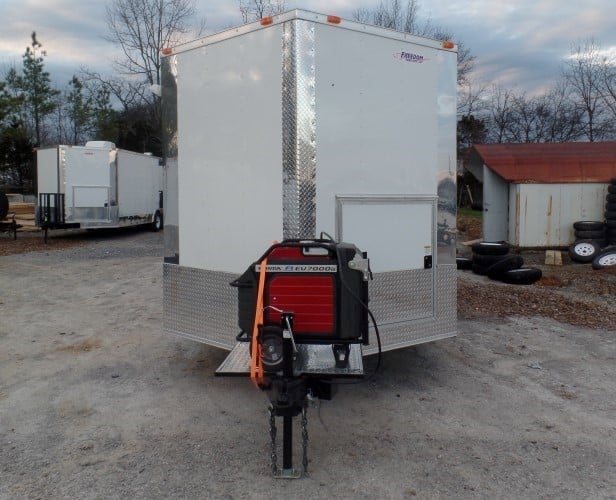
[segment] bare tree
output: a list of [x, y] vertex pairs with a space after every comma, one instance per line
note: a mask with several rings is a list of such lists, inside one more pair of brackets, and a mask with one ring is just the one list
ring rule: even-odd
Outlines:
[[603, 139], [607, 134], [610, 128], [610, 123], [606, 120], [604, 102], [602, 94], [602, 60], [598, 44], [592, 38], [583, 42], [579, 42], [572, 46], [570, 57], [566, 63], [563, 72], [563, 76], [570, 87], [574, 96], [583, 107], [587, 139], [591, 142]]
[[121, 73], [142, 79], [150, 84], [160, 84], [160, 53], [163, 48], [179, 43], [192, 31], [190, 23], [196, 12], [193, 0], [112, 0], [106, 10], [106, 18], [109, 34], [106, 38], [121, 48], [124, 58], [116, 61], [116, 66]]
[[244, 23], [250, 22], [281, 13], [286, 10], [286, 0], [239, 0], [239, 9]]
[[[352, 18], [359, 22], [368, 23], [387, 28], [433, 38], [442, 41], [449, 41], [454, 38], [453, 34], [443, 28], [433, 25], [430, 19], [422, 20], [419, 15], [420, 7], [420, 0], [381, 0], [380, 4], [373, 10], [362, 8], [355, 11]], [[458, 84], [468, 83], [469, 76], [473, 69], [475, 58], [464, 44], [459, 41], [457, 54], [458, 62]]]

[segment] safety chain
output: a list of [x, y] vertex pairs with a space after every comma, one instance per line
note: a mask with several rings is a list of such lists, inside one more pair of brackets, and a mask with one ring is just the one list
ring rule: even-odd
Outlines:
[[275, 422], [275, 414], [273, 406], [269, 406], [270, 420], [270, 427], [271, 449], [271, 466], [272, 472], [275, 476], [278, 472], [277, 460], [276, 443], [276, 434], [277, 432]]
[[308, 397], [305, 397], [302, 409], [301, 425], [302, 431], [302, 457], [303, 469], [305, 475], [308, 471], [308, 428], [307, 426], [308, 422], [307, 417]]

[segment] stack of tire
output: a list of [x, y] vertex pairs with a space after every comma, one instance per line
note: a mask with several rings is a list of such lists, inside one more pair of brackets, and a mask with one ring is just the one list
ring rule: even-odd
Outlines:
[[472, 249], [471, 268], [474, 273], [487, 276], [491, 279], [500, 281], [510, 284], [532, 284], [541, 278], [542, 274], [541, 270], [534, 268], [527, 268], [523, 267], [524, 262], [521, 256], [510, 253], [510, 247], [507, 243], [497, 242], [479, 242], [472, 245]]
[[608, 188], [608, 193], [606, 197], [605, 225], [606, 227], [606, 237], [608, 245], [616, 245], [616, 178], [612, 178]]
[[602, 249], [592, 260], [592, 267], [595, 269], [602, 269], [610, 267], [616, 267], [616, 177], [613, 177], [608, 187], [608, 193], [606, 197], [605, 226], [605, 238], [607, 247]]
[[616, 266], [616, 177], [611, 179], [606, 198], [605, 222], [601, 221], [578, 221], [573, 224], [575, 231], [576, 240], [569, 248], [569, 255], [574, 262], [591, 263], [594, 269], [603, 269], [609, 267]]
[[574, 262], [585, 263], [592, 262], [607, 244], [606, 235], [606, 224], [602, 221], [576, 221], [573, 225], [575, 232], [575, 242], [569, 248], [569, 255]]

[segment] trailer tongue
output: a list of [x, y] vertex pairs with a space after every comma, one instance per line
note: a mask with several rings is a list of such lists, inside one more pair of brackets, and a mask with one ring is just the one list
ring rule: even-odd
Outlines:
[[[313, 240], [287, 240], [273, 245], [237, 279], [230, 284], [238, 289], [238, 324], [240, 331], [237, 344], [215, 373], [219, 376], [249, 376], [259, 389], [267, 392], [270, 400], [270, 435], [272, 439], [272, 471], [276, 477], [299, 477], [293, 466], [292, 418], [302, 414], [303, 469], [307, 471], [307, 404], [313, 398], [330, 400], [334, 393], [333, 379], [338, 378], [360, 378], [364, 375], [360, 344], [368, 345], [368, 280], [370, 276], [369, 262], [366, 255], [353, 245], [323, 239]], [[283, 418], [283, 463], [280, 469], [277, 463], [275, 417]]]

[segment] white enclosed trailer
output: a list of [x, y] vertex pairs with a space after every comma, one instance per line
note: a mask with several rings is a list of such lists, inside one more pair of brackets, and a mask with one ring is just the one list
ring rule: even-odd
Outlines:
[[[303, 11], [297, 10], [164, 50], [162, 99], [166, 152], [164, 300], [164, 328], [168, 332], [230, 350], [236, 346], [237, 323], [237, 291], [229, 285], [275, 240], [294, 238], [318, 238], [322, 232], [355, 244], [369, 255], [374, 278], [369, 284], [371, 309], [379, 325], [383, 350], [390, 350], [456, 335], [456, 263], [455, 259], [456, 179], [456, 47], [452, 44]], [[363, 349], [363, 354], [375, 353], [378, 347], [373, 343]]]
[[160, 159], [148, 154], [142, 154], [115, 148], [114, 144], [106, 141], [90, 141], [84, 147], [63, 145], [37, 150], [38, 222], [43, 229], [70, 228], [107, 228], [151, 223], [155, 230], [163, 226], [163, 171]]

